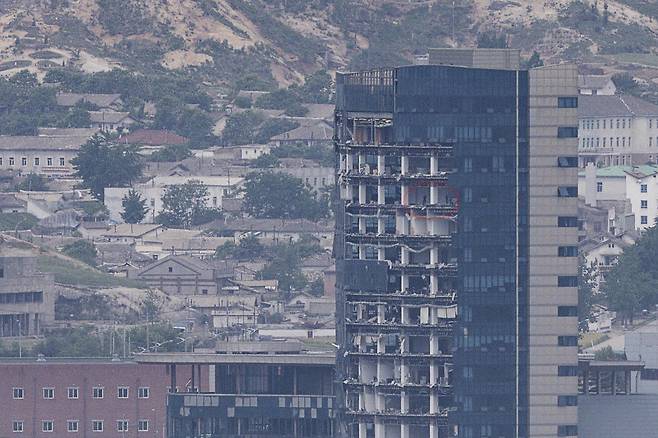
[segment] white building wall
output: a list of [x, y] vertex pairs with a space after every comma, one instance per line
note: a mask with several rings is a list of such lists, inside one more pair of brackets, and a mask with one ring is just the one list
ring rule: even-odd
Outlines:
[[62, 176], [72, 174], [74, 171], [71, 161], [77, 154], [77, 150], [2, 150], [0, 153], [0, 170], [13, 170], [25, 174], [34, 173], [44, 175]]

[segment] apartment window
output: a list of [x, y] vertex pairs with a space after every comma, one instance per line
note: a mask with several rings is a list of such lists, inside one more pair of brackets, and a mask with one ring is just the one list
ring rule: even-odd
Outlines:
[[626, 147], [626, 137], [622, 137], [622, 147]]
[[43, 399], [54, 399], [54, 388], [42, 388]]
[[472, 171], [473, 166], [473, 162], [472, 158], [464, 158], [464, 172], [467, 173], [473, 172]]
[[619, 129], [620, 127], [620, 119], [616, 119], [616, 128]]
[[139, 387], [138, 390], [138, 398], [144, 399], [148, 399], [150, 395], [150, 388], [148, 387]]
[[606, 145], [606, 142], [607, 138], [605, 137], [603, 137], [602, 141], [602, 145], [605, 149]]
[[4, 158], [0, 157], [0, 167], [3, 163], [3, 159]]
[[576, 287], [578, 283], [578, 279], [577, 276], [558, 276], [558, 287]]
[[77, 387], [68, 387], [67, 389], [67, 393], [68, 399], [78, 399], [79, 397], [79, 388]]
[[13, 421], [12, 424], [12, 431], [16, 433], [22, 433], [24, 430], [24, 425], [23, 421]]
[[578, 98], [576, 97], [558, 97], [558, 108], [577, 108], [578, 106]]
[[127, 432], [128, 430], [128, 420], [117, 420], [117, 432]]
[[561, 317], [573, 317], [578, 315], [578, 311], [577, 306], [558, 306], [558, 316]]
[[562, 187], [558, 187], [557, 192], [558, 197], [569, 198], [573, 197], [577, 197], [578, 195], [577, 187], [575, 186], [560, 186]]
[[558, 376], [563, 377], [573, 377], [578, 375], [578, 366], [562, 365], [558, 367]]
[[168, 272], [171, 273], [173, 272], [173, 267], [168, 267]]
[[24, 389], [21, 387], [16, 387], [12, 389], [13, 395], [13, 399], [24, 399]]
[[104, 396], [104, 388], [102, 387], [94, 387], [92, 391], [92, 395], [94, 399], [102, 399]]
[[574, 216], [559, 216], [558, 219], [558, 227], [570, 227], [568, 228], [577, 227], [578, 225], [578, 218]]
[[641, 200], [641, 208], [643, 209], [647, 209], [648, 207], [648, 201], [646, 200]]
[[21, 160], [21, 165], [23, 166], [27, 166], [27, 159], [26, 157], [22, 157]]
[[603, 182], [598, 182], [596, 183], [597, 185], [597, 192], [599, 192], [599, 193], [603, 191]]
[[65, 166], [65, 158], [61, 157], [59, 159], [59, 165], [61, 166]]
[[644, 225], [648, 224], [648, 216], [641, 216], [640, 219], [642, 225]]
[[647, 193], [647, 184], [641, 184], [640, 189], [641, 193]]
[[50, 157], [48, 157], [47, 160], [47, 166], [52, 166], [53, 164], [53, 159]]
[[54, 425], [52, 420], [44, 420], [46, 421], [42, 421], [42, 432], [53, 432], [54, 428]]
[[616, 147], [619, 147], [619, 137], [616, 137]]
[[9, 165], [12, 166], [15, 164], [14, 159], [14, 157], [9, 157]]
[[577, 396], [569, 395], [565, 395], [567, 396], [558, 396], [558, 406], [577, 406]]
[[216, 207], [218, 203], [218, 199], [217, 197], [213, 197], [212, 199], [212, 203], [214, 207]]
[[578, 136], [578, 128], [576, 127], [558, 127], [557, 136], [559, 138], [577, 138]]
[[117, 397], [121, 399], [125, 399], [129, 398], [129, 388], [127, 387], [118, 387], [117, 392]]
[[603, 129], [606, 129], [606, 125], [607, 119], [604, 119], [603, 122]]
[[68, 420], [67, 423], [67, 431], [70, 432], [78, 432], [79, 430], [79, 421], [77, 420]]
[[138, 423], [138, 431], [143, 432], [147, 432], [149, 429], [149, 421], [147, 420], [139, 420]]
[[95, 432], [103, 432], [104, 427], [104, 423], [103, 420], [93, 420], [92, 423], [92, 431]]
[[599, 126], [599, 120], [596, 120], [596, 129], [599, 129], [600, 124]]
[[576, 156], [562, 156], [558, 157], [558, 167], [563, 168], [573, 168], [578, 167], [578, 157]]
[[37, 157], [35, 157], [34, 160], [34, 166], [39, 166], [40, 164], [40, 159]]
[[653, 137], [649, 137], [649, 145], [650, 147], [653, 146]]
[[472, 188], [466, 187], [468, 188], [464, 188], [464, 202], [472, 202]]
[[578, 254], [578, 250], [576, 246], [559, 246], [558, 249], [558, 256], [561, 257], [576, 257]]
[[470, 248], [464, 248], [464, 262], [471, 262], [472, 260], [472, 249]]
[[652, 128], [652, 124], [653, 120], [651, 119], [649, 119], [649, 126], [650, 130]]
[[573, 436], [577, 436], [578, 432], [578, 427], [575, 425], [561, 425], [559, 426], [558, 427], [558, 436], [561, 437]]
[[577, 346], [578, 338], [578, 336], [558, 336], [558, 346]]

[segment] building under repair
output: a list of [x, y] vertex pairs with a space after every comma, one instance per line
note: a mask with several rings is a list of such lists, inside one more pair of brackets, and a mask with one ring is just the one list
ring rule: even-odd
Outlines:
[[340, 434], [356, 438], [427, 437], [500, 438], [573, 436], [577, 434], [577, 408], [562, 403], [563, 397], [577, 396], [577, 377], [568, 371], [577, 368], [577, 275], [577, 113], [576, 68], [570, 64], [520, 71], [517, 51], [501, 50], [490, 52], [475, 50], [430, 52], [430, 64], [338, 74], [335, 131], [339, 200], [336, 211], [337, 307], [337, 373]]

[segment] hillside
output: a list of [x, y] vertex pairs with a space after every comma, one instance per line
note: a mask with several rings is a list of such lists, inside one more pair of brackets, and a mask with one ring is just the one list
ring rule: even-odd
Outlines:
[[545, 60], [578, 59], [609, 71], [633, 70], [638, 77], [651, 81], [657, 76], [658, 57], [653, 53], [658, 45], [658, 0], [455, 0], [427, 0], [25, 0], [0, 0], [0, 73], [8, 75], [25, 68], [42, 75], [49, 69], [63, 65], [74, 66], [86, 72], [106, 71], [116, 67], [152, 73], [180, 72], [201, 82], [231, 86], [248, 78], [258, 87], [285, 86], [302, 81], [305, 75], [320, 69], [332, 71], [349, 68], [363, 68], [386, 64], [408, 62], [428, 47], [474, 45], [479, 33], [494, 32], [505, 35], [510, 46], [522, 48], [525, 57], [537, 50]]

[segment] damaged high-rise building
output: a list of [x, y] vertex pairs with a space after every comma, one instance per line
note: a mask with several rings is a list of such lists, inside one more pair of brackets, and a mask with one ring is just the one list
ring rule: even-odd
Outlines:
[[577, 151], [577, 72], [574, 65], [556, 65], [527, 70], [520, 68], [518, 50], [431, 50], [428, 64], [338, 74], [335, 131], [339, 200], [336, 207], [337, 309], [339, 434], [356, 438], [410, 438], [458, 436], [464, 438], [545, 438], [577, 435]]

